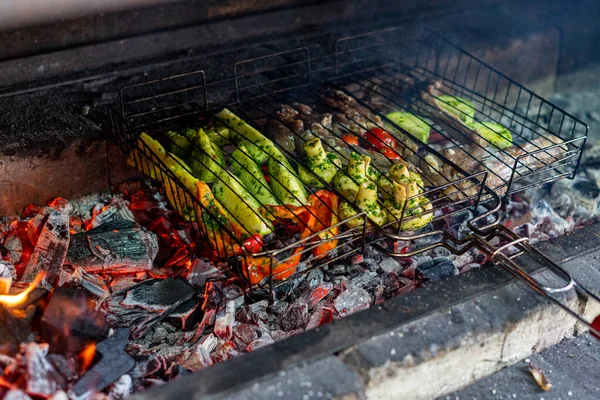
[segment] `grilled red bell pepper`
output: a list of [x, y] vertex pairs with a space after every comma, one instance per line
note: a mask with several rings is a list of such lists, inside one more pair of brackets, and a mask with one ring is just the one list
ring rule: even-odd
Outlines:
[[392, 135], [380, 128], [376, 127], [366, 132], [365, 137], [366, 139], [372, 146], [381, 151], [382, 149], [390, 147], [394, 149], [396, 148], [396, 141]]
[[[325, 190], [320, 190], [309, 197], [309, 202], [316, 212], [316, 216], [317, 222], [314, 231], [319, 232], [339, 222], [337, 214], [339, 202], [338, 197], [332, 192]], [[313, 255], [317, 258], [321, 258], [328, 254], [333, 249], [337, 246], [338, 240], [333, 238], [337, 236], [339, 232], [339, 227], [335, 227], [319, 234], [319, 237], [323, 242], [313, 249]]]
[[380, 150], [383, 155], [387, 158], [391, 160], [400, 160], [402, 159], [400, 155], [398, 154], [396, 150], [388, 147], [386, 147]]
[[341, 135], [341, 139], [346, 143], [352, 145], [359, 145], [359, 141], [357, 137], [355, 135], [347, 133], [345, 133]]
[[[263, 214], [275, 220], [290, 220], [301, 226], [301, 231], [300, 240], [305, 239], [316, 232], [315, 226], [317, 222], [317, 212], [312, 206], [305, 206], [296, 207], [288, 205], [283, 206], [267, 206], [263, 207]], [[271, 259], [268, 257], [245, 257], [248, 259], [243, 262], [243, 272], [253, 285], [259, 283], [264, 279], [269, 276]], [[299, 246], [294, 251], [291, 256], [282, 262], [273, 261], [274, 265], [272, 272], [274, 280], [279, 281], [286, 279], [295, 273], [302, 256], [304, 250], [304, 246]]]

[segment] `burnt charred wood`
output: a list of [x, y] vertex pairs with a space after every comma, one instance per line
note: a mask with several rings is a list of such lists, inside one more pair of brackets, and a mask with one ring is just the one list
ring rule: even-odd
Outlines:
[[153, 262], [158, 252], [158, 242], [156, 236], [132, 221], [123, 219], [114, 219], [88, 231], [77, 234], [72, 236], [65, 263], [75, 268], [80, 267], [88, 273], [108, 272], [113, 273], [134, 273], [152, 269]]
[[128, 329], [124, 328], [115, 330], [113, 335], [97, 344], [96, 350], [97, 354], [100, 358], [73, 386], [69, 393], [69, 398], [85, 398], [87, 394], [101, 391], [109, 385], [131, 370], [135, 364], [135, 360], [124, 351], [128, 341], [129, 333]]
[[191, 299], [195, 299], [195, 292], [190, 284], [183, 279], [169, 278], [146, 280], [123, 292], [116, 293], [101, 304], [107, 314], [106, 319], [113, 327], [131, 327], [131, 335], [133, 339], [138, 339], [147, 333], [154, 325], [178, 310], [178, 308]]
[[198, 322], [202, 314], [201, 306], [197, 298], [192, 298], [184, 303], [170, 314], [166, 320], [173, 325], [183, 330], [188, 330]]
[[108, 335], [109, 327], [103, 313], [95, 310], [91, 298], [83, 291], [78, 288], [56, 288], [41, 319], [40, 335], [43, 341], [49, 344], [51, 352], [69, 352], [74, 353], [82, 350], [85, 346], [103, 339]]
[[62, 376], [58, 373], [54, 367], [46, 358], [48, 351], [48, 346], [44, 344], [38, 344], [34, 342], [30, 342], [21, 346], [21, 364], [20, 369], [24, 370], [26, 382], [26, 392], [30, 395], [34, 396], [47, 397], [64, 388], [65, 383]]
[[41, 285], [47, 289], [51, 289], [54, 282], [59, 275], [66, 256], [69, 245], [70, 238], [69, 231], [69, 214], [68, 210], [64, 209], [60, 211], [54, 209], [50, 209], [47, 219], [43, 227], [23, 275], [22, 281], [31, 283], [39, 272], [45, 271], [46, 273]]

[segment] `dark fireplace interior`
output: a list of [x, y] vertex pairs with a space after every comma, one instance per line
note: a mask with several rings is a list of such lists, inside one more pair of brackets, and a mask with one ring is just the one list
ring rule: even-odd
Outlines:
[[144, 1], [127, 8], [110, 1], [85, 3], [73, 0], [42, 12], [13, 7], [0, 21], [0, 179], [0, 397], [70, 399], [145, 397], [251, 398], [435, 398], [446, 395], [576, 334], [600, 335], [599, 237], [600, 149], [596, 140], [600, 116], [598, 7], [591, 0], [572, 5], [565, 2], [467, 1], [305, 1]]

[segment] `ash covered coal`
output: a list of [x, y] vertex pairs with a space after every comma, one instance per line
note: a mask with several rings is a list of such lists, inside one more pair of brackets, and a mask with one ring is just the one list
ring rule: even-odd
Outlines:
[[[0, 345], [1, 382], [0, 395], [45, 396], [60, 392], [70, 397], [101, 395], [107, 398], [120, 398], [218, 363], [382, 303], [388, 299], [483, 265], [487, 258], [471, 250], [457, 257], [442, 247], [405, 259], [390, 258], [370, 246], [363, 253], [288, 279], [275, 288], [271, 301], [252, 299], [244, 292], [245, 284], [227, 265], [209, 260], [210, 251], [202, 246], [196, 230], [167, 205], [165, 197], [156, 189], [136, 183], [122, 187], [119, 196], [90, 196], [69, 202], [59, 199], [43, 207], [29, 206], [21, 216], [0, 220], [0, 278], [4, 289], [13, 295], [28, 286], [27, 277], [43, 271], [45, 263], [33, 262], [40, 240], [44, 240], [47, 258], [61, 261], [49, 291], [38, 289], [29, 306], [29, 317], [40, 312], [41, 323], [30, 317], [14, 324], [14, 314], [0, 298], [0, 321], [15, 327], [9, 347]], [[547, 186], [514, 197], [503, 210], [505, 223], [535, 239], [546, 239], [594, 220], [596, 188], [579, 180]], [[439, 220], [437, 228], [449, 230], [458, 235], [465, 234], [469, 212]], [[428, 237], [414, 243], [381, 241], [380, 245], [405, 253], [429, 243], [436, 238]], [[68, 231], [65, 235], [46, 234], [57, 213], [67, 219]], [[549, 196], [554, 191], [562, 196]], [[34, 336], [44, 341], [34, 342]]]

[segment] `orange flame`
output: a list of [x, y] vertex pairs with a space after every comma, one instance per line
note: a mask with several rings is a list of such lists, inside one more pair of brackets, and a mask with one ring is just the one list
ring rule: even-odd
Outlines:
[[29, 294], [38, 286], [45, 276], [45, 272], [39, 272], [32, 283], [24, 290], [18, 294], [12, 295], [0, 295], [0, 304], [10, 308], [18, 306], [25, 303]]
[[97, 344], [93, 343], [83, 349], [79, 354], [79, 355], [81, 362], [81, 371], [87, 371], [88, 369], [92, 364], [94, 360], [96, 352], [96, 345]]

